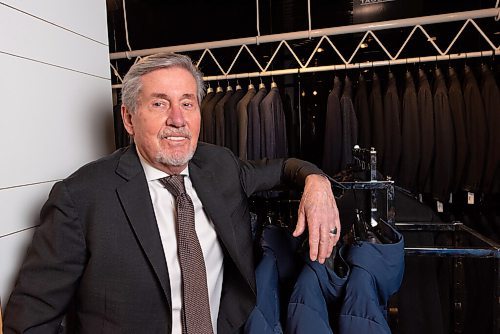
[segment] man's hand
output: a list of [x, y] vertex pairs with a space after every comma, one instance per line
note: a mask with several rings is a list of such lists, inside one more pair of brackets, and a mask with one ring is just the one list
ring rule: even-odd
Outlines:
[[[318, 260], [319, 263], [324, 263], [325, 259], [331, 255], [333, 248], [339, 239], [341, 226], [338, 211], [329, 180], [323, 176], [314, 174], [306, 177], [305, 185], [299, 208], [297, 224], [292, 236], [297, 237], [304, 232], [307, 224], [309, 235], [309, 239], [310, 257], [312, 261]], [[332, 231], [337, 233], [331, 233]]]

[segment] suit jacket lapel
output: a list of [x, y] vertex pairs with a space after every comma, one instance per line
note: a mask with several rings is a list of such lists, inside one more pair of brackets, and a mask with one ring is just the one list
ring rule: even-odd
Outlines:
[[198, 195], [203, 204], [207, 214], [212, 221], [216, 229], [218, 236], [222, 243], [228, 254], [236, 265], [238, 269], [247, 280], [250, 287], [255, 290], [255, 282], [248, 278], [253, 276], [253, 272], [249, 272], [248, 266], [244, 266], [241, 257], [233, 226], [229, 212], [222, 207], [227, 201], [223, 197], [218, 190], [213, 172], [203, 167], [200, 160], [195, 156], [189, 164], [190, 172], [190, 177]]
[[171, 309], [170, 289], [168, 272], [166, 262], [152, 203], [150, 197], [149, 190], [145, 176], [134, 146], [131, 146], [124, 154], [121, 158], [117, 167], [116, 172], [128, 181], [117, 188], [117, 192], [132, 229], [147, 258], [152, 266]]

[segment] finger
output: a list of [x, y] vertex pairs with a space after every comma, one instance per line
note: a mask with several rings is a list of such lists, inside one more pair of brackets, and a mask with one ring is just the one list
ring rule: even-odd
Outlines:
[[305, 222], [305, 216], [304, 212], [300, 207], [299, 209], [298, 216], [297, 220], [296, 227], [293, 233], [293, 236], [296, 237], [300, 236], [305, 230], [306, 223]]
[[333, 244], [329, 227], [325, 224], [323, 224], [323, 225], [320, 229], [320, 240], [318, 250], [318, 260], [320, 263], [324, 263], [325, 259], [328, 257], [331, 252], [331, 248], [333, 247]]
[[318, 258], [318, 252], [320, 241], [320, 233], [319, 228], [315, 227], [310, 221], [309, 223], [309, 243], [310, 257], [311, 261], [316, 261]]

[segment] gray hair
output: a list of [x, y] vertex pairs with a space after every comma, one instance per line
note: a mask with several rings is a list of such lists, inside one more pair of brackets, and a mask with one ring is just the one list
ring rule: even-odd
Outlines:
[[122, 102], [131, 113], [135, 113], [137, 107], [142, 86], [141, 77], [149, 73], [159, 69], [174, 67], [184, 68], [192, 74], [195, 79], [197, 86], [197, 92], [198, 102], [200, 104], [205, 94], [205, 84], [203, 80], [203, 74], [194, 65], [188, 56], [172, 53], [158, 53], [141, 59], [141, 60], [132, 66], [124, 77], [122, 89]]

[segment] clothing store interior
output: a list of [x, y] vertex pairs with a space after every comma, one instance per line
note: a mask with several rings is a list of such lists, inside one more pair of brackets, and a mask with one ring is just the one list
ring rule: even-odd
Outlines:
[[[109, 41], [113, 86], [116, 148], [127, 146], [130, 142], [120, 119], [120, 83], [130, 66], [140, 58], [159, 50], [173, 51], [190, 56], [204, 75], [208, 86], [206, 98], [201, 102], [202, 128], [200, 140], [229, 148], [242, 160], [295, 157], [313, 162], [331, 178], [341, 217], [343, 239], [337, 246], [335, 276], [347, 285], [333, 292], [322, 289], [326, 313], [321, 316], [317, 299], [308, 306], [317, 311], [305, 314], [296, 309], [295, 320], [302, 316], [308, 320], [308, 333], [347, 332], [346, 309], [352, 310], [351, 321], [369, 323], [356, 328], [372, 328], [375, 333], [499, 333], [500, 329], [500, 103], [500, 28], [496, 1], [367, 0], [345, 1], [302, 0], [238, 1], [213, 1], [107, 0]], [[300, 195], [296, 189], [277, 189], [253, 196], [251, 213], [257, 254], [265, 227], [271, 226], [290, 231], [294, 228]], [[291, 316], [287, 305], [303, 263], [298, 245], [297, 255], [279, 280], [280, 311], [278, 320], [284, 325]], [[367, 261], [357, 258], [356, 251], [341, 251], [356, 245]]]

